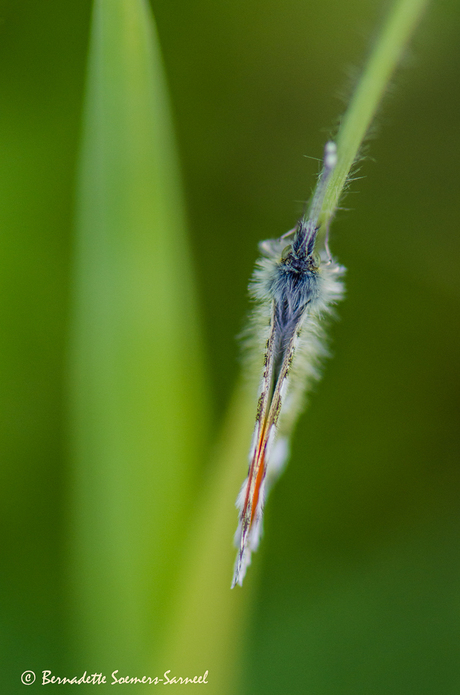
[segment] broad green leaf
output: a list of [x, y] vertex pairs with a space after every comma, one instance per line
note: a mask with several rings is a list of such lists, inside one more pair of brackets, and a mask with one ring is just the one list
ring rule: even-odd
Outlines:
[[73, 325], [70, 350], [70, 369], [72, 456], [72, 540], [75, 634], [82, 655], [90, 658], [98, 670], [108, 667], [140, 671], [160, 636], [178, 562], [194, 485], [194, 470], [202, 461], [207, 412], [196, 306], [178, 168], [162, 62], [153, 20], [146, 0], [95, 0], [92, 22], [81, 165], [79, 180]]

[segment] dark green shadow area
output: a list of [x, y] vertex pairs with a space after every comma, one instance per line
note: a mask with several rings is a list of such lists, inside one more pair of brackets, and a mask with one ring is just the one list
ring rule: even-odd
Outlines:
[[63, 377], [68, 305], [68, 277], [72, 224], [72, 207], [88, 36], [90, 2], [63, 3], [57, 0], [42, 3], [24, 1], [0, 2], [0, 236], [0, 457], [1, 461], [0, 504], [2, 560], [1, 585], [1, 640], [2, 662], [1, 690], [13, 694], [25, 690], [19, 679], [25, 669], [63, 668], [66, 646], [66, 609], [63, 585], [63, 501], [65, 462]]

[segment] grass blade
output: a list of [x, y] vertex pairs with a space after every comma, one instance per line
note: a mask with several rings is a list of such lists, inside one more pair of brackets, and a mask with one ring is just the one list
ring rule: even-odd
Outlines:
[[[209, 687], [209, 692], [219, 694], [234, 691], [235, 684], [230, 677], [239, 671], [230, 663], [230, 659], [236, 659], [244, 644], [245, 606], [249, 607], [249, 601], [229, 595], [228, 585], [235, 553], [229, 542], [236, 527], [237, 516], [235, 511], [230, 512], [227, 495], [232, 493], [232, 503], [239, 486], [235, 471], [240, 466], [239, 485], [244, 479], [247, 453], [256, 405], [243, 389], [235, 397], [227, 418], [218, 458], [216, 477], [205, 494], [196, 526], [196, 533], [190, 542], [189, 567], [185, 569], [184, 576], [188, 578], [178, 599], [175, 626], [169, 653], [176, 659], [184, 653], [185, 645], [191, 645], [184, 661], [189, 665], [192, 654], [197, 664], [200, 655], [207, 655], [208, 661], [200, 665], [213, 670], [214, 684]], [[379, 36], [344, 117], [337, 138], [339, 162], [329, 182], [323, 209], [323, 222], [331, 218], [336, 208], [351, 168], [385, 90], [426, 4], [426, 0], [399, 0], [394, 6]], [[252, 567], [242, 592], [247, 592], [251, 585], [248, 580], [255, 571]], [[233, 593], [242, 591], [238, 587]], [[209, 512], [215, 510], [214, 516]]]
[[95, 0], [92, 24], [83, 144], [78, 195], [75, 302], [71, 340], [71, 428], [73, 440], [73, 566], [72, 582], [75, 590], [76, 638], [99, 670], [112, 666], [139, 671], [156, 640], [160, 639], [193, 487], [193, 471], [202, 457], [207, 414], [202, 359], [179, 176], [162, 63], [152, 17], [146, 0]]
[[209, 669], [208, 691], [214, 695], [226, 695], [234, 692], [239, 675], [238, 664], [243, 643], [249, 608], [256, 573], [252, 572], [245, 586], [245, 591], [230, 591], [235, 553], [230, 541], [235, 531], [236, 515], [234, 501], [241, 485], [241, 470], [247, 455], [247, 446], [252, 427], [253, 404], [245, 389], [237, 390], [230, 406], [226, 420], [212, 460], [212, 472], [198, 499], [198, 512], [192, 526], [189, 545], [166, 640], [162, 660], [175, 674], [187, 676], [200, 675]]
[[351, 169], [359, 153], [360, 148], [394, 72], [400, 62], [409, 41], [428, 3], [428, 0], [396, 0], [389, 14], [358, 83], [349, 106], [344, 116], [337, 136], [338, 162], [329, 182], [323, 207], [323, 215], [320, 221], [325, 222], [329, 221], [335, 212]]

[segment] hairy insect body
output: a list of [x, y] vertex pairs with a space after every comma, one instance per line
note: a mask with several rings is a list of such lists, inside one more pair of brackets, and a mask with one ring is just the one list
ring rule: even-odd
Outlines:
[[[252, 363], [259, 363], [262, 374], [259, 387], [254, 434], [249, 454], [249, 472], [237, 500], [240, 517], [235, 539], [238, 550], [232, 586], [241, 585], [253, 551], [257, 549], [261, 533], [264, 502], [269, 488], [282, 471], [289, 455], [289, 439], [304, 402], [304, 395], [310, 383], [321, 375], [319, 369], [321, 358], [327, 354], [322, 318], [333, 311], [333, 305], [343, 297], [342, 278], [344, 271], [328, 254], [316, 255], [314, 250], [318, 228], [317, 223], [323, 200], [327, 179], [336, 161], [334, 143], [327, 143], [323, 171], [309, 216], [301, 220], [296, 229], [277, 240], [267, 240], [260, 244], [261, 257], [258, 262], [250, 285], [250, 293], [256, 305], [247, 335]], [[293, 235], [292, 241], [286, 247], [286, 238]], [[258, 362], [263, 354], [263, 363]]]
[[[326, 313], [331, 313], [333, 305], [342, 297], [343, 289], [341, 279], [344, 269], [331, 260], [290, 251], [286, 254], [281, 253], [286, 241], [281, 239], [261, 247], [265, 255], [258, 262], [250, 290], [256, 304], [248, 339], [252, 344], [254, 352], [259, 354], [261, 339], [266, 347], [263, 360], [263, 372], [260, 384], [255, 429], [249, 457], [249, 472], [236, 503], [241, 513], [239, 525], [235, 537], [235, 542], [239, 550], [237, 558], [233, 585], [242, 582], [253, 551], [257, 549], [262, 529], [263, 507], [268, 490], [281, 472], [289, 455], [289, 439], [294, 425], [304, 403], [304, 394], [309, 383], [320, 377], [320, 361], [327, 353], [323, 331], [318, 320]], [[264, 328], [268, 331], [268, 339], [260, 338]]]

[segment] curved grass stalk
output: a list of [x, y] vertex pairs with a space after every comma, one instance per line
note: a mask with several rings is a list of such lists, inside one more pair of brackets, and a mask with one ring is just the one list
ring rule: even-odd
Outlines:
[[[183, 575], [185, 581], [180, 591], [165, 657], [173, 656], [175, 665], [182, 663], [213, 669], [209, 692], [219, 694], [234, 692], [236, 683], [229, 681], [229, 675], [235, 667], [230, 662], [242, 647], [245, 621], [242, 599], [228, 589], [234, 553], [231, 543], [237, 513], [230, 511], [228, 494], [232, 503], [245, 471], [247, 452], [255, 409], [254, 402], [240, 386], [227, 417], [212, 479], [204, 492], [198, 508], [195, 532], [191, 540]], [[375, 44], [343, 119], [337, 137], [338, 163], [329, 180], [319, 221], [325, 227], [333, 217], [351, 169], [384, 93], [426, 5], [428, 0], [397, 0], [390, 13]], [[244, 590], [251, 587], [250, 581]]]
[[236, 390], [211, 462], [212, 472], [196, 503], [198, 512], [190, 529], [190, 540], [177, 593], [177, 597], [165, 643], [157, 665], [166, 664], [173, 673], [187, 675], [202, 674], [209, 669], [207, 691], [216, 695], [229, 695], [235, 692], [235, 682], [239, 678], [238, 666], [251, 595], [251, 587], [255, 587], [254, 575], [245, 587], [245, 592], [230, 591], [230, 580], [235, 559], [231, 543], [235, 525], [235, 512], [234, 501], [241, 483], [241, 464], [245, 459], [252, 426], [253, 404], [244, 387]]
[[374, 46], [354, 92], [348, 108], [343, 118], [336, 138], [338, 154], [338, 161], [328, 183], [323, 205], [323, 210], [319, 220], [324, 225], [329, 224], [335, 212], [353, 165], [359, 155], [361, 146], [395, 70], [400, 62], [409, 41], [427, 5], [429, 0], [397, 0], [391, 10], [384, 26]]

